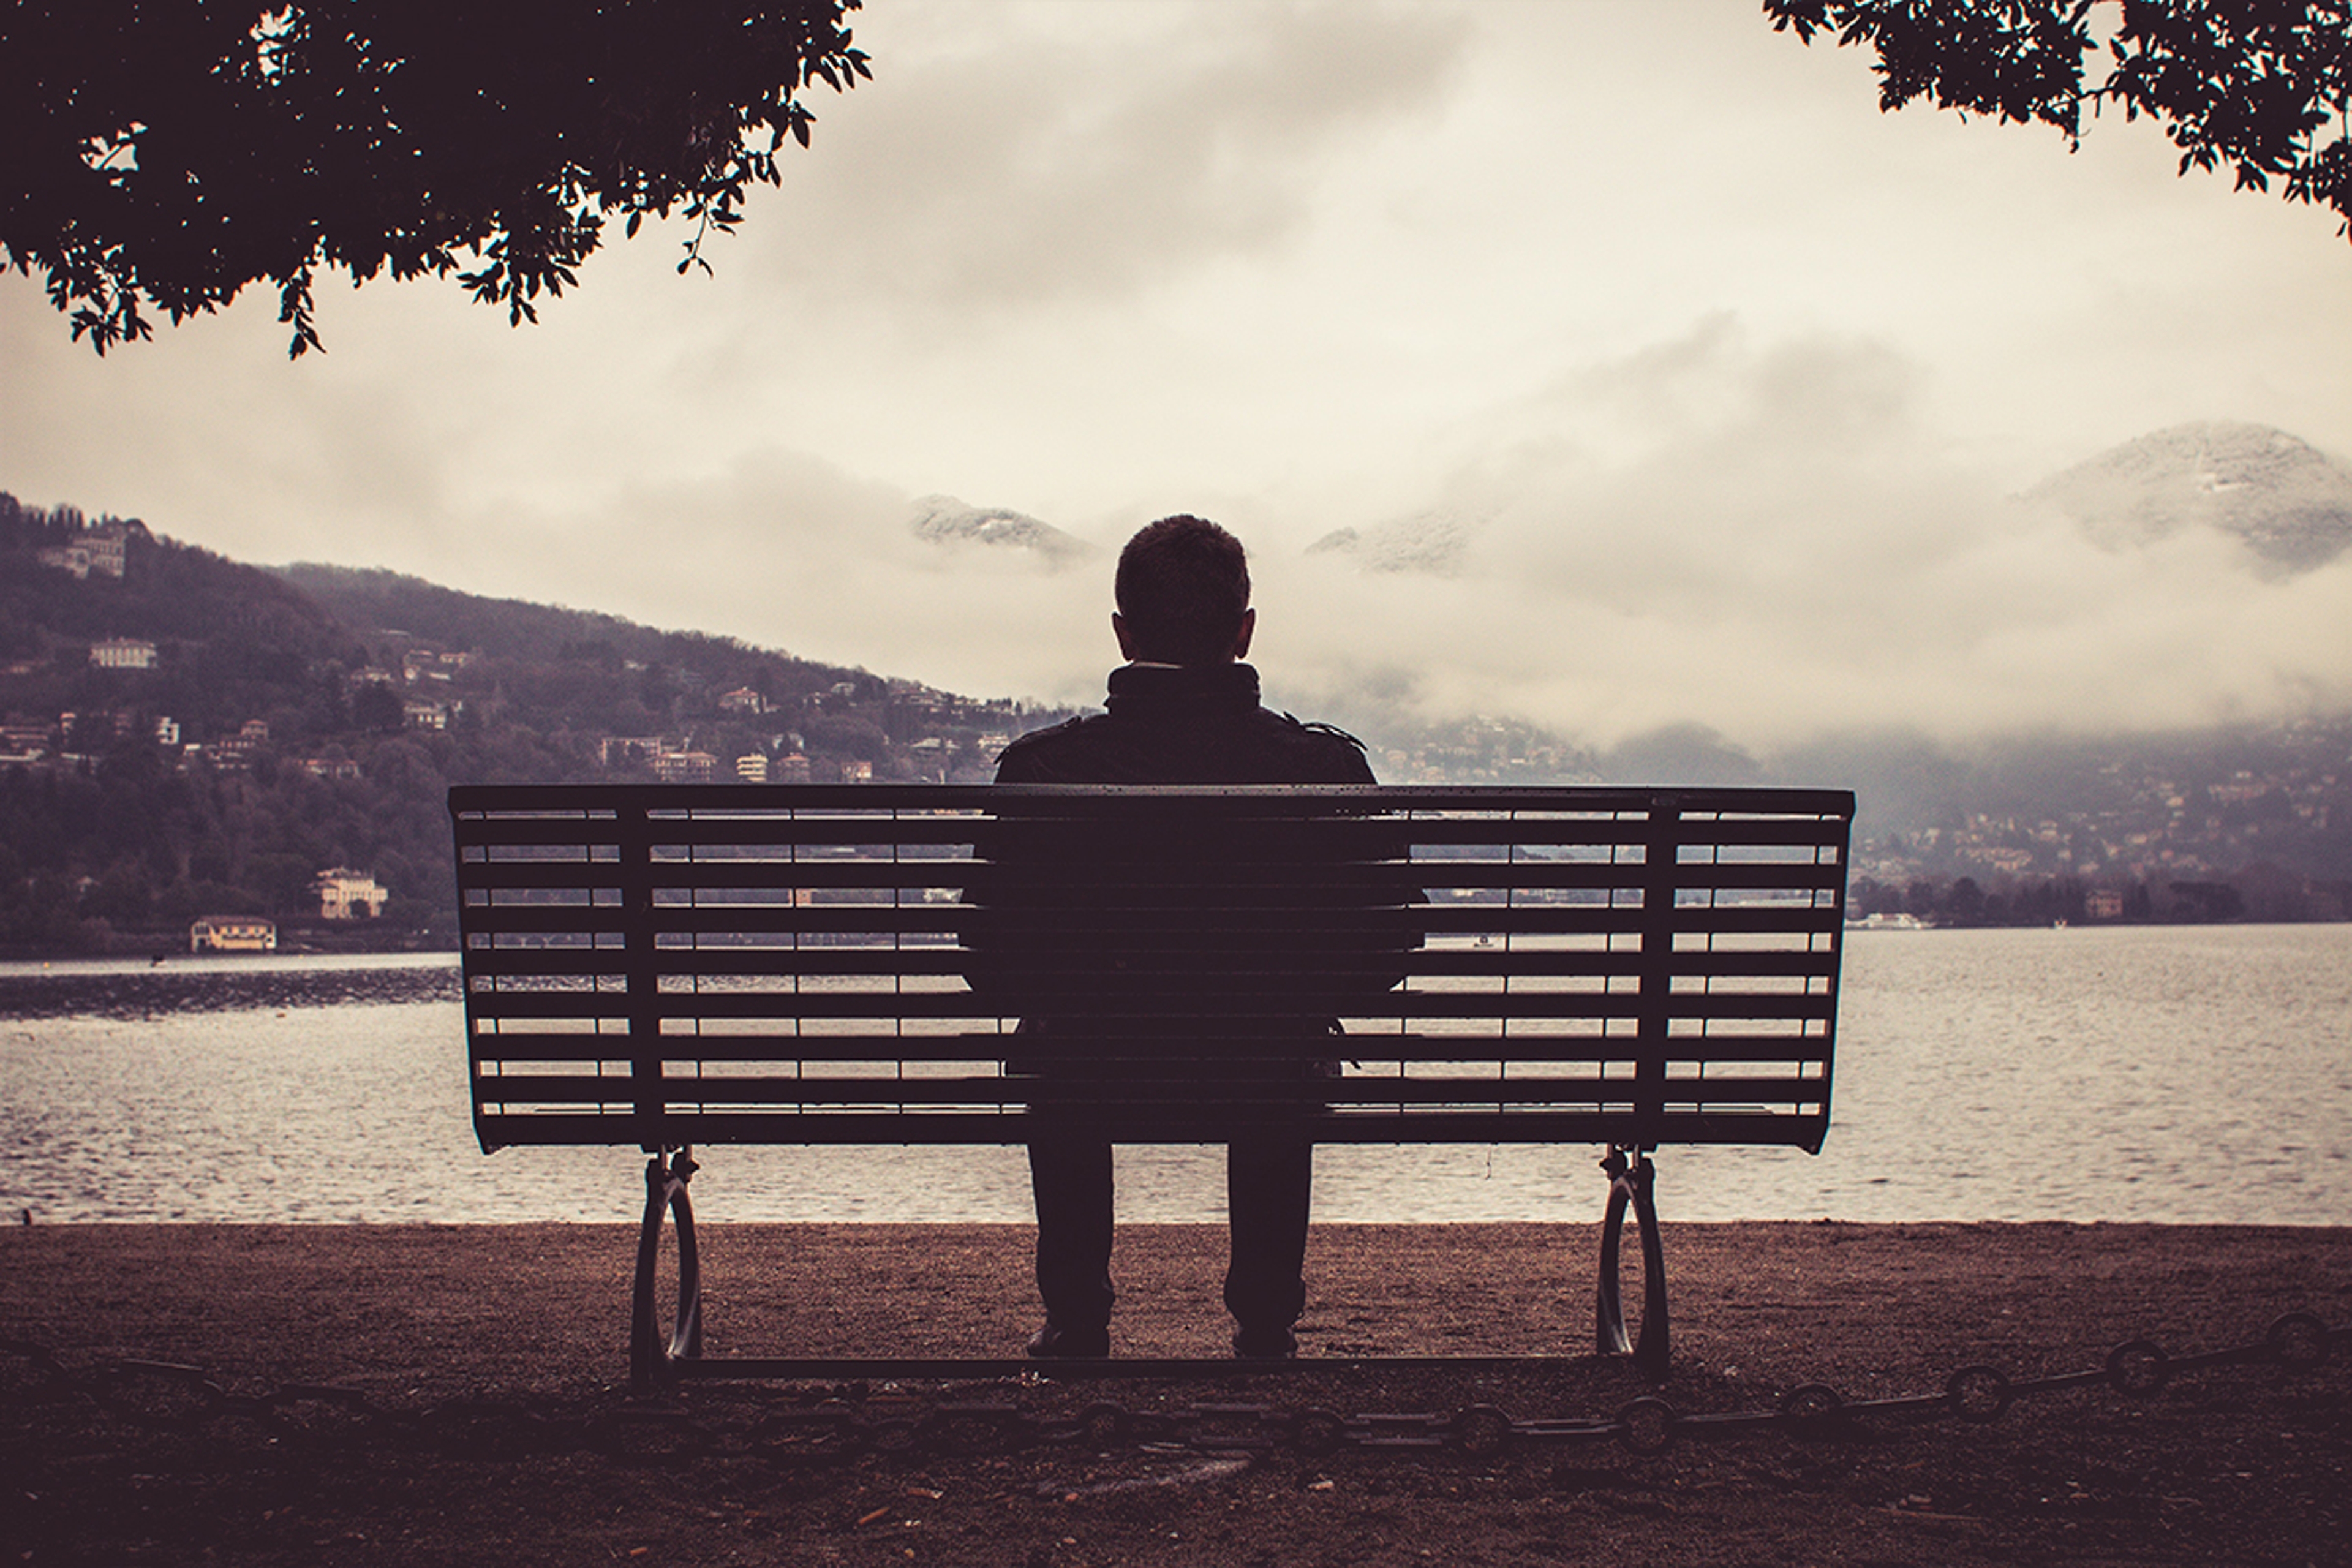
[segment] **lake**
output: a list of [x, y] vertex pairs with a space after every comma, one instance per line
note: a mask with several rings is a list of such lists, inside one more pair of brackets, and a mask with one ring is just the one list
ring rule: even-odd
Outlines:
[[[1658, 1194], [1665, 1219], [2042, 1220], [2334, 1225], [2352, 1222], [2352, 924], [1858, 932], [1848, 936], [1832, 1126], [1824, 1152], [1668, 1147], [1659, 1154]], [[0, 1216], [28, 1208], [38, 1221], [449, 1222], [632, 1220], [642, 1202], [642, 1158], [633, 1149], [478, 1151], [470, 1128], [455, 955], [0, 963]], [[719, 1149], [698, 1151], [698, 1212], [713, 1220], [1021, 1221], [1029, 1217], [1025, 1167], [1018, 1149]], [[1593, 1220], [1606, 1196], [1594, 1147], [1433, 1148], [1334, 1147], [1318, 1152], [1315, 1215], [1325, 1221]], [[1222, 1152], [1182, 1147], [1119, 1150], [1120, 1217], [1135, 1222], [1223, 1219]]]

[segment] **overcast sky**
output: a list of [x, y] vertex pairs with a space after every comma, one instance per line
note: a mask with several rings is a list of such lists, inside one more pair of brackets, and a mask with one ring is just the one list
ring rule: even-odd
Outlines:
[[[2164, 724], [2352, 697], [2352, 557], [2287, 584], [2263, 581], [2207, 537], [2116, 555], [2011, 495], [2053, 471], [2130, 437], [2192, 419], [2255, 420], [2352, 457], [2352, 252], [2324, 213], [2174, 172], [2176, 155], [2150, 126], [2102, 121], [2071, 157], [2055, 133], [1913, 110], [1881, 117], [1866, 56], [1774, 34], [1749, 0], [1528, 0], [1297, 5], [1244, 0], [877, 0], [856, 23], [877, 78], [841, 100], [820, 94], [815, 143], [709, 253], [717, 277], [677, 278], [675, 229], [614, 243], [520, 331], [448, 283], [320, 288], [325, 353], [289, 365], [270, 292], [100, 360], [74, 343], [32, 279], [0, 279], [0, 485], [29, 503], [117, 513], [241, 560], [381, 565], [460, 587], [714, 632], [977, 694], [1089, 700], [1108, 662], [1108, 557], [1056, 574], [1024, 558], [919, 545], [906, 526], [915, 498], [940, 493], [1031, 514], [1106, 547], [1170, 510], [1216, 516], [1253, 546], [1269, 700], [1305, 712], [1351, 689], [1425, 712], [1507, 712], [1600, 741], [1683, 720], [1766, 747], [1839, 725], [1910, 723], [1946, 736], [2018, 725]], [[1436, 515], [1472, 531], [1454, 575], [1368, 574], [1310, 542]]]

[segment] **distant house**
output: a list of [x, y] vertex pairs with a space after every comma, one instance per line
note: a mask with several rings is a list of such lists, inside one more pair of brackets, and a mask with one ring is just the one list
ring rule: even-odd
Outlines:
[[236, 735], [224, 737], [206, 749], [206, 756], [214, 767], [222, 771], [236, 772], [248, 769], [254, 757], [270, 745], [270, 732], [266, 721], [257, 719], [245, 721]]
[[666, 751], [675, 749], [664, 738], [652, 736], [640, 737], [604, 736], [597, 742], [597, 752], [600, 765], [609, 768], [635, 762], [647, 762]]
[[762, 784], [769, 782], [769, 760], [763, 753], [753, 752], [737, 758], [735, 766], [738, 778], [745, 783]]
[[131, 526], [118, 521], [101, 524], [82, 533], [70, 544], [44, 547], [36, 553], [39, 563], [70, 572], [78, 578], [86, 580], [92, 570], [120, 579], [125, 575], [128, 534]]
[[190, 952], [272, 952], [277, 948], [277, 934], [273, 921], [250, 916], [210, 915], [197, 918], [190, 926]]
[[718, 759], [710, 753], [698, 751], [665, 751], [652, 758], [654, 771], [658, 781], [670, 784], [706, 784], [713, 782]]
[[356, 781], [362, 775], [357, 761], [347, 758], [306, 758], [299, 763], [304, 771], [320, 778], [336, 781]]
[[89, 662], [94, 668], [113, 669], [152, 669], [157, 666], [157, 648], [152, 641], [129, 638], [110, 638], [92, 645], [89, 651]]
[[724, 693], [718, 700], [718, 705], [722, 711], [758, 714], [766, 711], [765, 700], [759, 691], [744, 686]]
[[119, 579], [125, 576], [128, 528], [121, 523], [107, 523], [89, 531], [82, 543], [88, 553], [90, 569]]
[[474, 656], [468, 651], [443, 652], [429, 648], [415, 648], [407, 652], [403, 658], [403, 678], [406, 683], [413, 684], [422, 681], [448, 682], [466, 668]]
[[777, 782], [805, 784], [811, 782], [811, 765], [808, 758], [797, 751], [778, 760], [773, 774]]
[[447, 730], [449, 705], [442, 702], [410, 699], [404, 703], [404, 721], [408, 728], [438, 731]]
[[372, 874], [341, 868], [334, 868], [320, 872], [312, 886], [320, 900], [320, 918], [331, 921], [368, 920], [380, 914], [390, 893], [377, 884]]

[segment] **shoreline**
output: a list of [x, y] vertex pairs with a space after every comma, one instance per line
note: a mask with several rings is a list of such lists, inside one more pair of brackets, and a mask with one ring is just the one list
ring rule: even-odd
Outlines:
[[[0, 944], [0, 964], [38, 964], [63, 962], [137, 962], [161, 955], [165, 959], [320, 958], [404, 955], [457, 955], [461, 950], [455, 932], [431, 936], [332, 935], [321, 941], [313, 933], [266, 952], [229, 951], [190, 952], [184, 926], [151, 932], [117, 931], [104, 947]], [[1846, 921], [1844, 934], [1925, 934], [1937, 931], [2184, 930], [2217, 929], [2233, 927], [2352, 924], [2352, 913], [2293, 920], [2279, 919], [2220, 921], [2109, 919], [2077, 922], [2032, 921], [1952, 924], [1920, 919], [1916, 925], [1866, 917]]]

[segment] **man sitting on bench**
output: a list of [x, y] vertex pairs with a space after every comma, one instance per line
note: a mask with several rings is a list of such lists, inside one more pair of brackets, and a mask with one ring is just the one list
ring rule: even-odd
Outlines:
[[[1377, 956], [1333, 954], [1333, 922], [1311, 917], [1336, 897], [1296, 837], [1227, 827], [1191, 834], [1178, 822], [1139, 844], [1132, 832], [1058, 837], [1051, 858], [1025, 852], [1017, 822], [1007, 823], [985, 895], [993, 923], [977, 942], [976, 983], [1003, 986], [1024, 1017], [1013, 1069], [1056, 1080], [1116, 1083], [1203, 1068], [1273, 1101], [1227, 1141], [1231, 1258], [1223, 1296], [1237, 1324], [1232, 1343], [1242, 1357], [1290, 1357], [1301, 1310], [1313, 1144], [1303, 1130], [1284, 1125], [1309, 1103], [1305, 1092], [1278, 1085], [1331, 1073], [1329, 1038], [1349, 989], [1387, 989]], [[1108, 712], [1020, 737], [1001, 756], [998, 784], [1373, 784], [1361, 743], [1339, 730], [1297, 721], [1260, 706], [1257, 672], [1244, 662], [1255, 624], [1244, 550], [1228, 531], [1199, 518], [1174, 515], [1142, 528], [1125, 547], [1117, 567], [1112, 629], [1128, 661], [1108, 676]], [[1066, 1098], [1033, 1103], [1033, 1113], [1068, 1127], [1033, 1137], [1028, 1148], [1037, 1216], [1036, 1276], [1047, 1320], [1026, 1347], [1033, 1358], [1108, 1356], [1113, 1220], [1111, 1143], [1087, 1104]], [[1253, 996], [1234, 955], [1253, 942], [1260, 949], [1321, 942], [1306, 973], [1352, 977], [1309, 997], [1294, 976], [1281, 998]], [[1041, 932], [1021, 911], [1056, 902], [1101, 913]], [[1234, 912], [1235, 884], [1266, 913]], [[1144, 963], [1121, 954], [1120, 941], [1151, 945]], [[1268, 857], [1297, 866], [1298, 876], [1268, 875]], [[1244, 875], [1220, 882], [1219, 868], [1244, 862]], [[1370, 898], [1392, 909], [1411, 895]]]

